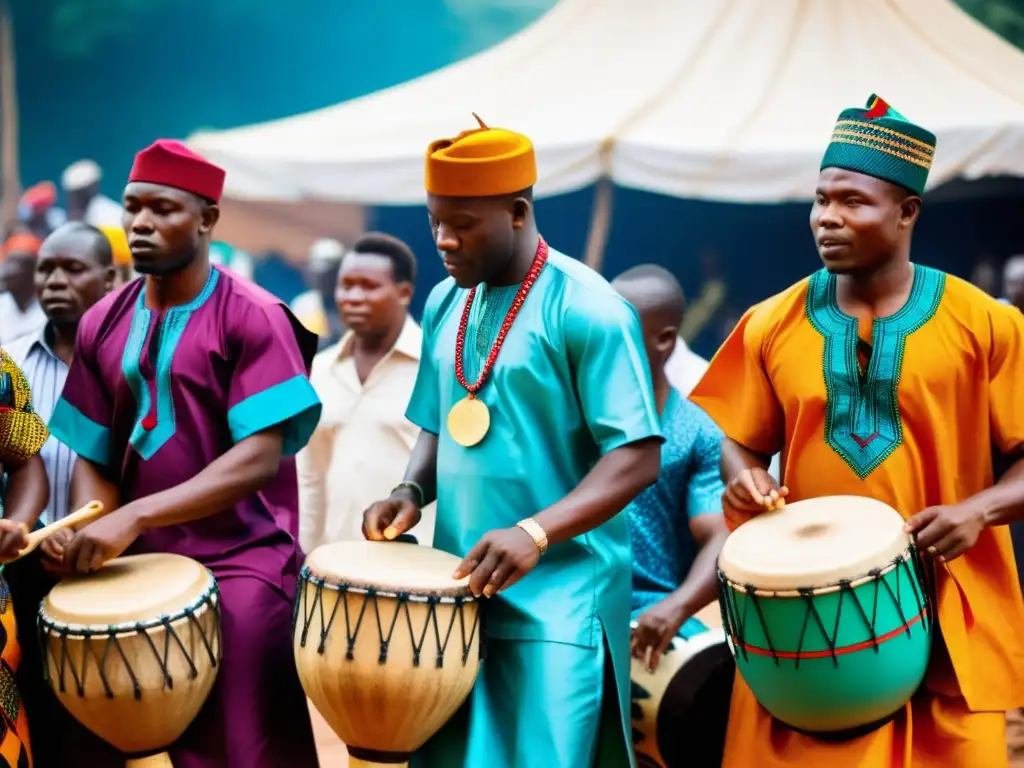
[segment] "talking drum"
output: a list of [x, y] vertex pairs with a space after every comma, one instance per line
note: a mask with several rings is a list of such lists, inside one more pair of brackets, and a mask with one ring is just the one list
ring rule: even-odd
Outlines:
[[221, 656], [220, 597], [213, 575], [197, 561], [174, 554], [147, 554], [113, 559], [92, 575], [64, 580], [52, 589], [40, 609], [38, 625], [43, 658], [43, 674], [61, 703], [81, 724], [128, 756], [128, 766], [171, 766], [165, 751], [182, 735], [204, 704], [214, 684]]
[[933, 621], [930, 580], [899, 514], [886, 504], [865, 497], [837, 496], [804, 500], [761, 515], [741, 526], [727, 539], [719, 559], [720, 598], [739, 673], [761, 705], [778, 720], [795, 729], [827, 738], [848, 738], [878, 727], [903, 708], [923, 680], [929, 659]]
[[461, 559], [428, 547], [396, 542], [345, 541], [319, 547], [310, 554], [301, 572], [296, 600], [294, 646], [298, 674], [307, 695], [348, 748], [350, 766], [405, 765], [413, 753], [435, 734], [466, 700], [476, 680], [481, 652], [478, 604], [468, 589], [468, 579], [457, 581], [450, 578]]
[[631, 692], [634, 748], [640, 768], [717, 768], [721, 766], [735, 666], [726, 642], [716, 603], [705, 609], [684, 626], [684, 637], [674, 637], [653, 673], [648, 670], [643, 661], [633, 658], [631, 662]]

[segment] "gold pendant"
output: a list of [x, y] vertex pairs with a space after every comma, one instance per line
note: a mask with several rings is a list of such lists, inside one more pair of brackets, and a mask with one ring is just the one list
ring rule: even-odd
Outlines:
[[471, 395], [455, 403], [449, 412], [447, 421], [448, 431], [455, 442], [465, 447], [470, 447], [479, 443], [489, 430], [490, 422], [489, 408], [479, 399]]

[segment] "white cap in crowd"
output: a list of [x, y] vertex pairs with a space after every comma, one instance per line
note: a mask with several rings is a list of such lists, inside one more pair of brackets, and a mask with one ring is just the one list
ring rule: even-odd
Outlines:
[[344, 247], [339, 241], [329, 238], [323, 238], [315, 242], [311, 247], [308, 256], [308, 263], [311, 269], [323, 269], [330, 268], [337, 265], [344, 255], [345, 251]]
[[76, 162], [67, 167], [62, 176], [62, 187], [67, 191], [76, 191], [97, 183], [102, 179], [102, 172], [100, 167], [94, 160], [84, 159]]

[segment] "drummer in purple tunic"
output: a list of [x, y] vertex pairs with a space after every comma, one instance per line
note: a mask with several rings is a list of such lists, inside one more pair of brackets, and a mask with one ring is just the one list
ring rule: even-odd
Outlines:
[[[80, 455], [73, 476], [72, 507], [97, 498], [114, 511], [75, 534], [51, 541], [45, 552], [68, 573], [90, 573], [121, 553], [164, 552], [189, 556], [213, 570], [222, 594], [224, 654], [215, 689], [197, 719], [170, 753], [176, 768], [304, 768], [318, 765], [306, 701], [295, 671], [291, 642], [291, 606], [299, 566], [297, 490], [293, 455], [304, 446], [319, 419], [320, 404], [307, 376], [317, 341], [274, 296], [209, 264], [208, 251], [225, 173], [177, 142], [159, 141], [137, 155], [124, 194], [124, 220], [136, 270], [144, 275], [94, 306], [82, 319], [67, 383], [50, 421], [51, 432]], [[107, 746], [77, 728], [79, 738], [69, 739], [69, 766], [119, 765]]]

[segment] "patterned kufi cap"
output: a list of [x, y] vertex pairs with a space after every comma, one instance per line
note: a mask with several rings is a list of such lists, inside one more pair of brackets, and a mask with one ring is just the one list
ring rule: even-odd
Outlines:
[[871, 95], [865, 108], [850, 108], [841, 112], [835, 125], [830, 143], [823, 157], [821, 168], [836, 167], [876, 177], [903, 187], [918, 195], [923, 194], [934, 157], [937, 139], [933, 133], [909, 121], [877, 95]]

